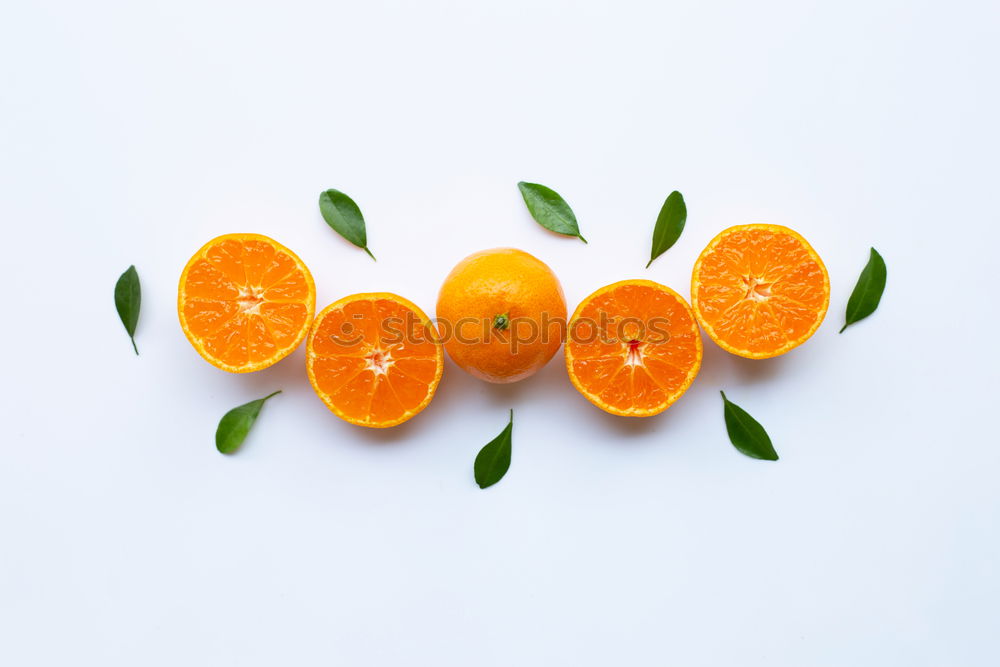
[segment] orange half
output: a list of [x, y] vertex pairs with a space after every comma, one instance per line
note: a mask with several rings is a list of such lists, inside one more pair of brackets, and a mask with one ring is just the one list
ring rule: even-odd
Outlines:
[[803, 237], [787, 227], [767, 224], [750, 224], [731, 227], [715, 237], [700, 255], [693, 269], [691, 292], [693, 306], [700, 325], [719, 346], [731, 353], [747, 358], [760, 359], [778, 356], [802, 344], [818, 329], [827, 312], [830, 296], [829, 275], [820, 257]]
[[332, 412], [350, 423], [375, 428], [391, 427], [407, 421], [425, 408], [433, 397], [443, 372], [443, 349], [428, 318], [416, 305], [402, 297], [389, 293], [364, 293], [345, 297], [326, 307], [315, 319], [307, 341], [307, 373], [314, 390]]
[[697, 324], [690, 306], [677, 292], [656, 282], [636, 279], [623, 281], [601, 288], [583, 300], [571, 317], [565, 349], [566, 364], [571, 382], [584, 397], [599, 408], [614, 415], [644, 417], [662, 413], [685, 392], [697, 374], [702, 360], [702, 345]]
[[209, 363], [228, 372], [243, 373], [267, 368], [291, 353], [304, 339], [315, 309], [315, 286], [308, 268], [292, 251], [267, 236], [255, 234], [230, 234], [215, 238], [200, 249], [189, 261], [181, 274], [178, 293], [178, 314], [182, 330], [196, 351]]

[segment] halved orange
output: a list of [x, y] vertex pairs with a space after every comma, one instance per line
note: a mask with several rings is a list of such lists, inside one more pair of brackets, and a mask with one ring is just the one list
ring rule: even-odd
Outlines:
[[652, 280], [624, 280], [601, 288], [583, 300], [572, 315], [565, 350], [567, 369], [572, 383], [585, 398], [601, 409], [615, 415], [644, 417], [662, 413], [688, 389], [700, 367], [703, 352], [700, 333], [691, 308], [677, 292]]
[[326, 307], [315, 319], [307, 341], [307, 373], [314, 390], [332, 412], [350, 423], [377, 428], [394, 426], [406, 421], [424, 409], [432, 399], [443, 373], [443, 350], [434, 328], [423, 311], [407, 299], [391, 293], [363, 293], [345, 297]]
[[308, 268], [292, 251], [266, 236], [255, 234], [228, 234], [214, 239], [202, 247], [190, 260], [181, 274], [178, 295], [178, 315], [184, 333], [197, 352], [212, 365], [229, 372], [244, 373], [269, 367], [292, 352], [304, 340], [315, 309], [315, 286]]
[[700, 255], [694, 267], [691, 288], [692, 304], [700, 325], [720, 347], [736, 355], [754, 359], [770, 358], [783, 354], [806, 341], [819, 327], [828, 309], [830, 294], [829, 275], [820, 257], [803, 237], [787, 227], [767, 224], [749, 224], [728, 228], [714, 238]]

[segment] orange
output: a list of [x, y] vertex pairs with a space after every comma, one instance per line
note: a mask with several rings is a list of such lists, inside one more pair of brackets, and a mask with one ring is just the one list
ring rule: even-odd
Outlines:
[[458, 263], [446, 278], [440, 290], [436, 310], [438, 326], [448, 354], [456, 364], [474, 376], [493, 383], [510, 383], [529, 377], [546, 364], [562, 344], [565, 332], [566, 306], [561, 285], [552, 270], [544, 263], [530, 254], [514, 248], [497, 248], [474, 253]]
[[350, 423], [375, 428], [390, 427], [406, 421], [424, 409], [432, 399], [443, 373], [443, 352], [432, 325], [423, 311], [405, 298], [389, 293], [363, 293], [345, 297], [328, 306], [316, 317], [307, 340], [307, 373], [314, 390], [332, 412]]
[[599, 289], [581, 302], [571, 317], [565, 352], [567, 369], [571, 382], [584, 397], [599, 408], [614, 415], [644, 417], [662, 413], [685, 392], [697, 375], [702, 359], [702, 342], [692, 309], [682, 297], [672, 289], [652, 281], [635, 279], [618, 282]]
[[693, 269], [691, 292], [693, 308], [703, 329], [720, 347], [736, 355], [754, 359], [770, 358], [783, 354], [806, 341], [819, 327], [828, 309], [830, 294], [829, 276], [821, 259], [805, 239], [793, 230], [782, 226], [766, 224], [732, 226], [715, 237], [700, 255]]
[[292, 251], [266, 236], [255, 234], [228, 234], [214, 239], [202, 247], [189, 261], [181, 274], [178, 295], [178, 313], [182, 330], [197, 352], [212, 365], [229, 372], [244, 373], [269, 367], [292, 352], [304, 339], [315, 309], [315, 286], [308, 268]]

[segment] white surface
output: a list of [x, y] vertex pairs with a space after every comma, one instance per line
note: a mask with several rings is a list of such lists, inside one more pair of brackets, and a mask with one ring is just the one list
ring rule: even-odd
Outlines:
[[[997, 665], [1000, 494], [996, 430], [998, 183], [998, 10], [995, 2], [582, 3], [507, 0], [474, 8], [463, 2], [282, 3], [280, 12], [240, 2], [7, 3], [0, 12], [0, 211], [5, 237], [0, 526], [0, 665]], [[315, 273], [319, 306], [356, 291], [398, 291], [432, 312], [439, 283], [456, 260], [477, 249], [508, 244], [531, 251], [555, 268], [572, 306], [597, 287], [627, 277], [650, 277], [687, 293], [690, 268], [701, 247], [722, 227], [756, 220], [790, 225], [810, 239], [827, 263], [834, 284], [829, 318], [809, 344], [779, 360], [755, 364], [726, 355], [707, 340], [703, 371], [687, 395], [661, 417], [633, 422], [600, 413], [573, 390], [558, 357], [536, 377], [514, 386], [488, 386], [448, 364], [437, 398], [419, 418], [385, 433], [341, 423], [312, 395], [301, 352], [252, 377], [229, 375], [205, 365], [182, 337], [175, 316], [176, 280], [185, 261], [205, 241], [226, 231], [266, 232], [296, 250]], [[547, 183], [573, 204], [590, 245], [547, 233], [528, 218], [515, 185], [521, 179]], [[776, 464], [752, 461], [732, 450], [724, 431], [719, 388], [766, 424], [783, 459]], [[844, 307], [871, 244], [887, 258], [890, 282], [878, 314], [838, 336]], [[316, 196], [327, 186], [350, 192], [364, 211], [377, 264], [333, 234], [319, 217]], [[513, 466], [501, 484], [484, 492], [472, 483], [473, 456], [504, 424], [508, 407], [515, 409]], [[224, 410], [280, 387], [238, 456], [215, 452], [213, 431]], [[676, 248], [645, 270], [653, 221], [666, 194], [682, 190], [691, 216]], [[112, 286], [130, 262], [137, 265], [144, 293], [136, 359], [113, 309]]]

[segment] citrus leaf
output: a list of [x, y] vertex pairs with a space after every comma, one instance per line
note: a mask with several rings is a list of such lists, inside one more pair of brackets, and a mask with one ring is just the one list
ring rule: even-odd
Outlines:
[[724, 392], [720, 392], [724, 402], [724, 417], [728, 435], [732, 444], [743, 454], [752, 458], [775, 461], [779, 458], [765, 429], [750, 415], [740, 407], [728, 400]]
[[586, 244], [586, 239], [581, 235], [575, 215], [565, 200], [557, 193], [544, 185], [522, 182], [518, 182], [518, 187], [531, 215], [540, 225], [549, 230], [559, 234], [577, 237]]
[[476, 457], [474, 464], [474, 474], [475, 480], [481, 489], [486, 488], [500, 481], [508, 470], [511, 462], [512, 441], [511, 437], [513, 413], [511, 409], [509, 422], [499, 435], [482, 448]]
[[264, 403], [273, 396], [282, 392], [278, 390], [264, 397], [239, 406], [227, 412], [220, 421], [216, 433], [216, 446], [219, 452], [226, 454], [232, 453], [242, 444], [256, 420]]
[[654, 229], [651, 252], [651, 256], [646, 268], [650, 266], [653, 261], [676, 243], [683, 231], [686, 223], [687, 211], [683, 197], [679, 191], [673, 191], [666, 199], [659, 213]]
[[871, 247], [869, 261], [861, 273], [854, 289], [849, 299], [846, 311], [845, 324], [839, 333], [843, 332], [848, 326], [869, 316], [877, 309], [886, 284], [887, 270], [884, 260], [875, 249]]
[[375, 259], [367, 245], [366, 228], [362, 213], [356, 203], [347, 195], [335, 189], [329, 189], [321, 193], [319, 200], [320, 211], [327, 224], [339, 234], [351, 243], [365, 251], [373, 260]]
[[139, 277], [133, 264], [120, 276], [116, 284], [114, 294], [116, 308], [120, 318], [132, 342], [135, 354], [138, 355], [137, 348], [134, 337], [141, 305], [141, 291]]

